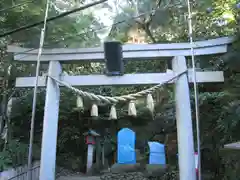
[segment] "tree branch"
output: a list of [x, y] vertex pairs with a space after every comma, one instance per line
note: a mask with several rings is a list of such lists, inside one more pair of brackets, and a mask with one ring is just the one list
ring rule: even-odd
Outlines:
[[150, 23], [146, 24], [142, 24], [142, 27], [143, 29], [152, 41], [154, 43], [156, 43], [157, 42], [152, 33], [150, 30]]
[[[153, 16], [155, 16], [156, 12], [156, 11], [152, 12], [148, 17], [149, 18], [146, 18], [144, 23], [146, 24], [150, 24], [152, 20]], [[162, 2], [162, 0], [157, 0], [156, 4], [156, 8], [155, 9], [161, 8], [160, 7], [160, 6]]]
[[[154, 12], [153, 12], [146, 18], [144, 18], [142, 22], [137, 21], [140, 25], [142, 28], [150, 38], [153, 43], [156, 43], [157, 42], [152, 33], [150, 29], [150, 25], [154, 16], [155, 16], [156, 12], [155, 10]], [[161, 8], [160, 7], [162, 3], [162, 0], [157, 0], [156, 4], [156, 8], [155, 9]]]

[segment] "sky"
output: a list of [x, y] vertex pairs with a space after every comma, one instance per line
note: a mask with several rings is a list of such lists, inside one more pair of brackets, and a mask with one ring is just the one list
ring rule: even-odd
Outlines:
[[[111, 9], [107, 8], [98, 8], [94, 7], [90, 9], [94, 14], [94, 15], [98, 20], [99, 18], [99, 22], [100, 22], [105, 26], [110, 28], [106, 28], [101, 31], [100, 31], [97, 33], [99, 37], [103, 42], [106, 37], [107, 37], [111, 29], [111, 27], [114, 21], [113, 20], [117, 13], [117, 8], [116, 4], [119, 3], [118, 0], [108, 0], [107, 2]], [[90, 3], [94, 1], [91, 0], [87, 0], [86, 3]]]
[[[106, 38], [111, 29], [109, 28], [112, 26], [113, 22], [113, 20], [119, 10], [118, 8], [117, 10], [117, 4], [121, 3], [121, 5], [125, 3], [123, 2], [126, 0], [108, 0], [106, 3], [112, 8], [107, 8], [102, 7], [100, 8], [99, 9], [100, 5], [97, 5], [87, 9], [83, 11], [87, 14], [90, 12], [93, 12], [94, 16], [98, 19], [98, 21], [104, 25], [104, 26], [109, 27], [102, 30], [97, 33], [100, 39], [102, 39], [103, 42], [105, 38]], [[71, 2], [70, 4], [69, 1], [63, 0], [57, 0], [57, 5], [52, 4], [55, 8], [57, 10], [63, 12], [73, 8], [77, 8], [75, 7], [77, 6], [73, 7]], [[94, 2], [93, 0], [86, 0], [85, 3], [86, 4]], [[76, 16], [76, 14], [71, 15], [74, 16]]]

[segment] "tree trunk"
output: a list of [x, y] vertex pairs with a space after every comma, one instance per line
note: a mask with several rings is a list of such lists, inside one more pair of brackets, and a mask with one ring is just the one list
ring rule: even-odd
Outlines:
[[4, 76], [3, 85], [2, 89], [3, 89], [2, 99], [1, 106], [2, 116], [0, 124], [0, 132], [2, 135], [4, 128], [6, 128], [5, 142], [5, 146], [7, 142], [8, 143], [11, 137], [11, 129], [10, 114], [8, 118], [7, 111], [7, 107], [9, 99], [9, 96], [11, 92], [11, 85], [10, 81], [12, 69], [12, 55], [11, 57], [10, 55], [5, 57], [6, 59], [6, 60], [3, 67], [4, 69]]

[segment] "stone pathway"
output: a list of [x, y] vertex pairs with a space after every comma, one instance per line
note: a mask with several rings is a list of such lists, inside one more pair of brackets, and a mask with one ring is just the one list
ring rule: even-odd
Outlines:
[[87, 176], [89, 177], [85, 176], [81, 176], [77, 175], [75, 176], [69, 176], [59, 177], [58, 180], [100, 180], [100, 177], [98, 176]]

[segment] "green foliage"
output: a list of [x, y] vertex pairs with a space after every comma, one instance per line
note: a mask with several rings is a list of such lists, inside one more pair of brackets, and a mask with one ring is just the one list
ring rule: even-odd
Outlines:
[[[21, 143], [20, 141], [16, 140], [10, 140], [6, 145], [6, 146], [2, 152], [0, 152], [0, 169], [3, 170], [9, 168], [13, 166], [16, 167], [20, 165], [23, 165], [27, 163], [27, 156], [28, 148], [28, 144]], [[35, 151], [35, 146], [34, 149]], [[35, 156], [35, 153], [34, 154]], [[39, 157], [39, 154], [38, 155]]]
[[0, 152], [0, 167], [1, 171], [10, 167], [11, 167], [12, 163], [12, 158], [11, 158], [9, 153], [5, 151], [1, 151], [3, 152]]
[[[93, 28], [101, 26], [94, 18], [92, 14], [86, 15], [87, 14], [77, 13], [73, 16], [68, 16], [53, 22], [48, 23], [46, 37], [45, 45], [50, 46], [63, 46], [71, 40], [71, 44], [77, 43], [75, 46], [79, 47], [80, 43], [83, 43], [84, 46], [91, 44], [85, 42], [88, 36], [82, 35], [78, 36], [77, 34], [85, 33], [87, 31], [86, 27], [92, 26]], [[36, 22], [42, 21], [44, 17], [45, 9], [45, 0], [41, 0], [33, 3], [28, 3], [23, 6], [18, 7], [14, 8], [1, 12], [0, 17], [1, 21], [1, 30], [0, 32], [4, 32], [18, 28], [22, 26]], [[13, 34], [10, 38], [12, 43], [17, 43], [22, 45], [32, 47], [36, 47], [35, 48], [39, 46], [40, 31], [41, 25], [30, 29]], [[49, 17], [55, 16], [61, 13], [58, 8], [59, 4], [57, 1], [51, 1], [51, 4], [49, 12]], [[13, 1], [9, 1], [5, 0], [0, 2], [0, 9], [5, 7], [9, 7], [15, 4]], [[99, 41], [94, 32], [89, 34], [95, 41]], [[19, 4], [26, 1], [22, 0], [16, 3]], [[68, 6], [65, 10], [70, 10]], [[67, 41], [63, 44], [62, 41]], [[81, 21], [78, 20], [81, 19]]]

